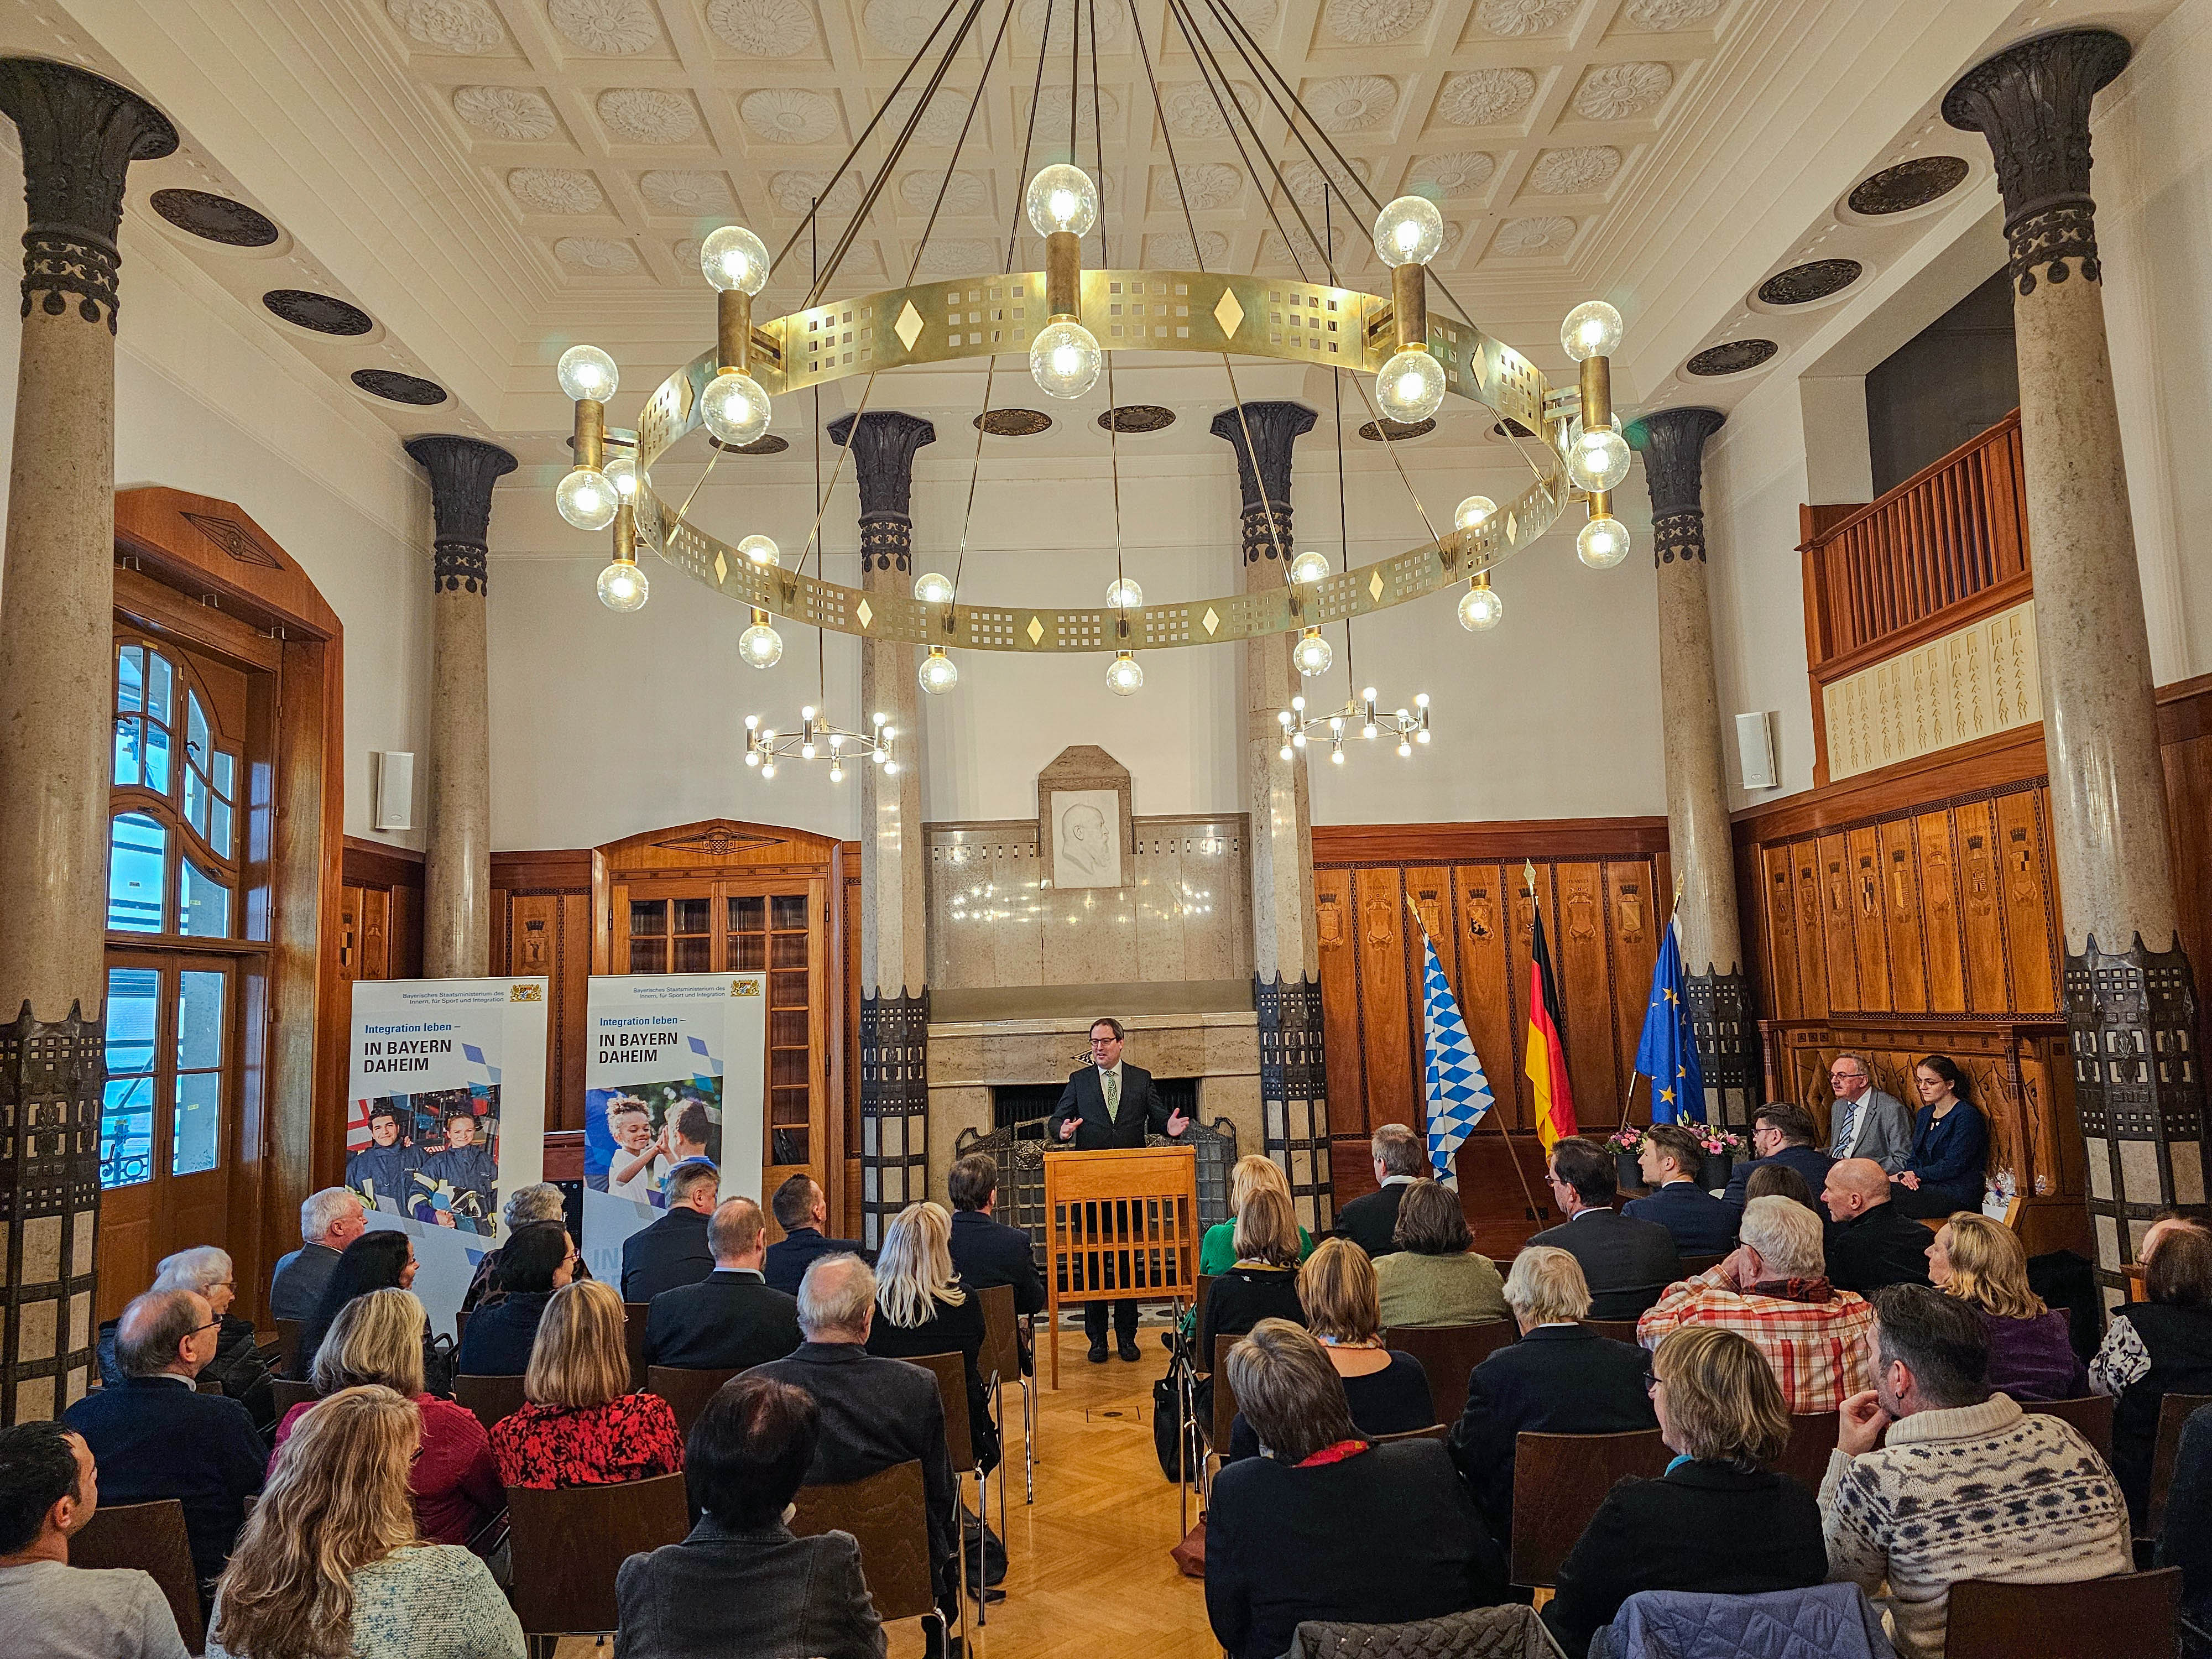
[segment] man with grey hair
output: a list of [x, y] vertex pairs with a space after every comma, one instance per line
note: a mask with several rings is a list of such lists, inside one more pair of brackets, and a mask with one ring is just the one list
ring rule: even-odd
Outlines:
[[270, 1304], [273, 1318], [303, 1321], [312, 1316], [343, 1249], [366, 1231], [364, 1209], [360, 1197], [346, 1187], [334, 1187], [313, 1192], [301, 1206], [301, 1247], [284, 1255], [277, 1263], [271, 1281]]
[[1874, 1160], [1887, 1174], [1902, 1170], [1911, 1164], [1914, 1122], [1912, 1112], [1898, 1098], [1873, 1086], [1867, 1060], [1856, 1054], [1839, 1053], [1830, 1065], [1828, 1078], [1832, 1097], [1827, 1155], [1837, 1161], [1856, 1158]]
[[1869, 1386], [1869, 1340], [1874, 1327], [1874, 1310], [1863, 1296], [1833, 1288], [1825, 1272], [1821, 1222], [1813, 1212], [1787, 1198], [1771, 1195], [1752, 1200], [1745, 1207], [1738, 1249], [1713, 1269], [1673, 1285], [1638, 1323], [1638, 1341], [1651, 1349], [1670, 1331], [1688, 1325], [1715, 1325], [1736, 1331], [1757, 1346], [1773, 1370], [1788, 1409], [1794, 1414], [1834, 1411], [1844, 1399]]
[[1425, 1141], [1404, 1124], [1388, 1123], [1376, 1127], [1370, 1138], [1370, 1154], [1378, 1188], [1344, 1204], [1337, 1212], [1336, 1233], [1357, 1243], [1372, 1258], [1392, 1253], [1398, 1210], [1408, 1185], [1432, 1173]]
[[1518, 1325], [1521, 1339], [1496, 1351], [1471, 1373], [1465, 1407], [1449, 1437], [1449, 1448], [1495, 1538], [1510, 1541], [1515, 1450], [1520, 1431], [1578, 1434], [1620, 1432], [1656, 1427], [1656, 1420], [1644, 1384], [1647, 1358], [1632, 1345], [1601, 1337], [1580, 1323], [1592, 1300], [1580, 1263], [1573, 1255], [1557, 1247], [1531, 1245], [1514, 1258], [1504, 1294]]

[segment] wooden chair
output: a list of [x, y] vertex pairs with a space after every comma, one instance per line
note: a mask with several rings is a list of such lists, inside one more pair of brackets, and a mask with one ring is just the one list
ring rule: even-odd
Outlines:
[[647, 1385], [647, 1362], [646, 1349], [649, 1304], [625, 1302], [623, 1305], [625, 1325], [625, 1347], [630, 1368], [632, 1390], [643, 1389]]
[[1584, 1319], [1579, 1322], [1596, 1335], [1634, 1346], [1638, 1344], [1638, 1321], [1604, 1321]]
[[273, 1322], [278, 1351], [276, 1370], [280, 1373], [288, 1373], [292, 1368], [297, 1353], [302, 1321], [276, 1317]]
[[741, 1373], [738, 1369], [698, 1369], [651, 1365], [647, 1369], [646, 1390], [661, 1397], [669, 1404], [676, 1418], [680, 1433], [686, 1436], [708, 1402], [725, 1382]]
[[2065, 1419], [2083, 1434], [2107, 1462], [2111, 1458], [2115, 1402], [2109, 1395], [2092, 1395], [2085, 1397], [2049, 1401], [2020, 1401], [2023, 1412], [2049, 1414]]
[[271, 1378], [272, 1396], [279, 1423], [291, 1409], [302, 1403], [312, 1401], [319, 1397], [315, 1386], [310, 1382], [301, 1382], [282, 1377]]
[[82, 1568], [135, 1568], [152, 1577], [167, 1601], [186, 1648], [195, 1656], [204, 1651], [204, 1617], [181, 1503], [174, 1498], [127, 1504], [99, 1504], [91, 1520], [69, 1540], [70, 1565]]
[[1426, 1439], [1443, 1443], [1448, 1440], [1449, 1431], [1445, 1424], [1438, 1423], [1419, 1429], [1371, 1437], [1373, 1443], [1378, 1444], [1396, 1442]]
[[[906, 1357], [906, 1362], [931, 1371], [935, 1379], [945, 1417], [947, 1452], [957, 1484], [972, 1474], [978, 1494], [977, 1516], [988, 1513], [985, 1476], [976, 1463], [969, 1418], [964, 1357], [957, 1352]], [[966, 1588], [966, 1530], [964, 1521], [958, 1521], [960, 1582]], [[976, 1593], [978, 1626], [988, 1622], [981, 1582], [972, 1587]], [[981, 1572], [981, 1553], [978, 1549], [978, 1578]]]
[[1682, 1277], [1687, 1279], [1711, 1271], [1726, 1259], [1724, 1255], [1686, 1255], [1680, 1258], [1680, 1266]]
[[533, 1650], [548, 1652], [562, 1633], [612, 1632], [617, 1626], [616, 1578], [628, 1556], [682, 1540], [690, 1527], [684, 1476], [678, 1473], [640, 1481], [550, 1489], [507, 1488], [513, 1577], [511, 1600]]
[[453, 1381], [454, 1401], [471, 1411], [488, 1431], [497, 1423], [526, 1404], [523, 1376], [474, 1376], [457, 1375]]
[[2155, 1539], [2160, 1532], [2166, 1504], [2184, 1425], [2195, 1409], [2212, 1404], [2212, 1396], [2168, 1393], [2161, 1402], [2153, 1457], [2146, 1511], [2146, 1534]]
[[1517, 1436], [1514, 1473], [1510, 1579], [1514, 1584], [1532, 1588], [1554, 1586], [1559, 1565], [1573, 1547], [1613, 1485], [1626, 1475], [1656, 1478], [1662, 1474], [1671, 1455], [1656, 1429], [1597, 1435], [1559, 1435], [1522, 1431]]
[[913, 1617], [938, 1620], [940, 1635], [946, 1634], [945, 1615], [938, 1607], [931, 1571], [925, 1486], [921, 1462], [909, 1460], [855, 1482], [801, 1487], [789, 1526], [797, 1536], [814, 1536], [835, 1530], [850, 1534], [859, 1543], [865, 1580], [879, 1617], [886, 1621]]
[[1792, 1414], [1789, 1440], [1782, 1457], [1772, 1466], [1777, 1472], [1792, 1476], [1816, 1495], [1824, 1480], [1832, 1454], [1837, 1447], [1839, 1423], [1838, 1413], [1832, 1412]]
[[1003, 1449], [1006, 1443], [1001, 1391], [1006, 1387], [1018, 1383], [1022, 1398], [1027, 1502], [1034, 1504], [1035, 1432], [1033, 1377], [1023, 1372], [1021, 1329], [1024, 1322], [1016, 1313], [1013, 1286], [995, 1285], [978, 1291], [985, 1314], [988, 1337], [981, 1357], [1003, 1452], [999, 1474], [1001, 1534], [1005, 1529], [1005, 1468]]
[[1422, 1364], [1430, 1387], [1435, 1420], [1442, 1425], [1455, 1422], [1465, 1407], [1472, 1370], [1492, 1353], [1517, 1339], [1517, 1324], [1510, 1318], [1457, 1325], [1391, 1328], [1383, 1333], [1384, 1346], [1409, 1353]]
[[195, 1391], [202, 1395], [221, 1396], [225, 1393], [221, 1378], [209, 1376], [201, 1376], [195, 1380]]
[[2176, 1651], [2182, 1570], [2174, 1567], [2065, 1583], [2008, 1583], [1971, 1579], [1954, 1583], [1948, 1594], [1946, 1659], [2170, 1659]]
[[455, 1312], [455, 1323], [454, 1341], [457, 1352], [465, 1338], [466, 1325], [472, 1315], [472, 1310], [459, 1310]]

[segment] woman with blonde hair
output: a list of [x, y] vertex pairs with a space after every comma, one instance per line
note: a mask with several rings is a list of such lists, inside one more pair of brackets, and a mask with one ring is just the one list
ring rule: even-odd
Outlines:
[[888, 1225], [877, 1261], [878, 1310], [866, 1345], [872, 1354], [896, 1358], [960, 1352], [968, 1387], [970, 1444], [983, 1469], [995, 1468], [1000, 1458], [999, 1437], [989, 1411], [989, 1395], [981, 1376], [980, 1354], [987, 1333], [981, 1301], [962, 1286], [951, 1261], [951, 1212], [931, 1200], [908, 1205]]
[[2010, 1228], [1978, 1212], [1960, 1212], [1951, 1215], [1926, 1249], [1930, 1281], [1937, 1290], [1970, 1304], [1980, 1313], [1989, 1341], [1988, 1388], [2018, 1401], [2047, 1401], [2082, 1397], [2087, 1391], [2087, 1370], [2071, 1346], [2069, 1316], [2048, 1308], [2029, 1286], [2025, 1248]]
[[1212, 1370], [1217, 1337], [1243, 1334], [1263, 1318], [1280, 1318], [1303, 1327], [1308, 1321], [1299, 1299], [1297, 1277], [1300, 1261], [1299, 1234], [1287, 1193], [1262, 1182], [1254, 1182], [1237, 1207], [1235, 1236], [1235, 1262], [1208, 1285], [1200, 1315], [1197, 1362], [1200, 1370]]
[[[450, 1544], [465, 1544], [506, 1507], [504, 1490], [486, 1431], [472, 1412], [426, 1392], [422, 1345], [428, 1322], [422, 1303], [410, 1291], [392, 1288], [368, 1292], [342, 1307], [312, 1362], [312, 1379], [319, 1395], [327, 1398], [350, 1388], [383, 1386], [416, 1401], [421, 1415], [421, 1451], [408, 1478], [417, 1524], [426, 1539]], [[322, 1403], [313, 1400], [293, 1407], [275, 1430], [271, 1469], [305, 1415]]]
[[1819, 1506], [1811, 1492], [1791, 1477], [1771, 1471], [1788, 1443], [1791, 1421], [1770, 1364], [1750, 1340], [1723, 1327], [1680, 1328], [1664, 1337], [1652, 1354], [1648, 1387], [1665, 1444], [1676, 1454], [1661, 1479], [1624, 1479], [1612, 1488], [1559, 1570], [1555, 1598], [1543, 1611], [1543, 1620], [1571, 1659], [1584, 1659], [1595, 1629], [1612, 1621], [1628, 1596], [1646, 1589], [1741, 1595], [1810, 1588], [1826, 1581], [1828, 1565]]
[[1507, 1318], [1502, 1278], [1492, 1261], [1475, 1250], [1456, 1192], [1432, 1179], [1420, 1179], [1405, 1186], [1394, 1231], [1395, 1249], [1375, 1261], [1382, 1319], [1386, 1329], [1466, 1324]]
[[523, 1659], [526, 1649], [520, 1623], [483, 1564], [465, 1549], [420, 1539], [407, 1481], [420, 1437], [421, 1411], [416, 1402], [380, 1384], [347, 1388], [319, 1402], [294, 1428], [218, 1583], [206, 1649], [210, 1659]]
[[526, 1404], [491, 1428], [491, 1445], [505, 1486], [539, 1489], [629, 1482], [675, 1473], [683, 1468], [682, 1437], [672, 1408], [659, 1395], [631, 1390], [623, 1304], [617, 1291], [601, 1281], [573, 1282], [552, 1292], [539, 1324], [524, 1384]]
[[[1212, 1277], [1225, 1272], [1236, 1262], [1235, 1217], [1241, 1210], [1246, 1195], [1257, 1186], [1265, 1186], [1279, 1192], [1287, 1206], [1292, 1200], [1285, 1175], [1272, 1158], [1261, 1154], [1245, 1154], [1232, 1166], [1228, 1182], [1227, 1201], [1231, 1218], [1210, 1226], [1202, 1237], [1199, 1274]], [[1301, 1261], [1310, 1257], [1316, 1248], [1312, 1236], [1302, 1226], [1297, 1227]]]

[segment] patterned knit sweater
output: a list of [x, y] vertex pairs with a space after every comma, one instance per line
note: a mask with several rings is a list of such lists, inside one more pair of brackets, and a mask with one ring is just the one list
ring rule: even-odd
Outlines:
[[1819, 1496], [1832, 1581], [1852, 1581], [1879, 1599], [1884, 1579], [1899, 1659], [1942, 1659], [1950, 1585], [1968, 1577], [2025, 1583], [2076, 1582], [2132, 1571], [2128, 1516], [2116, 1480], [2093, 1448], [2071, 1425], [2051, 1415], [2026, 1414], [2010, 1397], [1997, 1394], [1977, 1407], [1918, 1412], [1891, 1425], [1883, 1446], [1856, 1458], [1835, 1451]]

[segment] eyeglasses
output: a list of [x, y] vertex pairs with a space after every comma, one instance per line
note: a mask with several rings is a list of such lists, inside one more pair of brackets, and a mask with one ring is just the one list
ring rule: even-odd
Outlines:
[[216, 1317], [201, 1325], [191, 1328], [186, 1334], [187, 1337], [193, 1336], [208, 1330], [219, 1329], [224, 1322], [221, 1317]]
[[1665, 1380], [1655, 1372], [1647, 1370], [1642, 1377], [1643, 1388], [1648, 1397], [1654, 1396], [1658, 1387], [1662, 1385]]
[[1845, 1069], [1832, 1069], [1828, 1075], [1833, 1079], [1850, 1080], [1864, 1074], [1855, 1070]]

